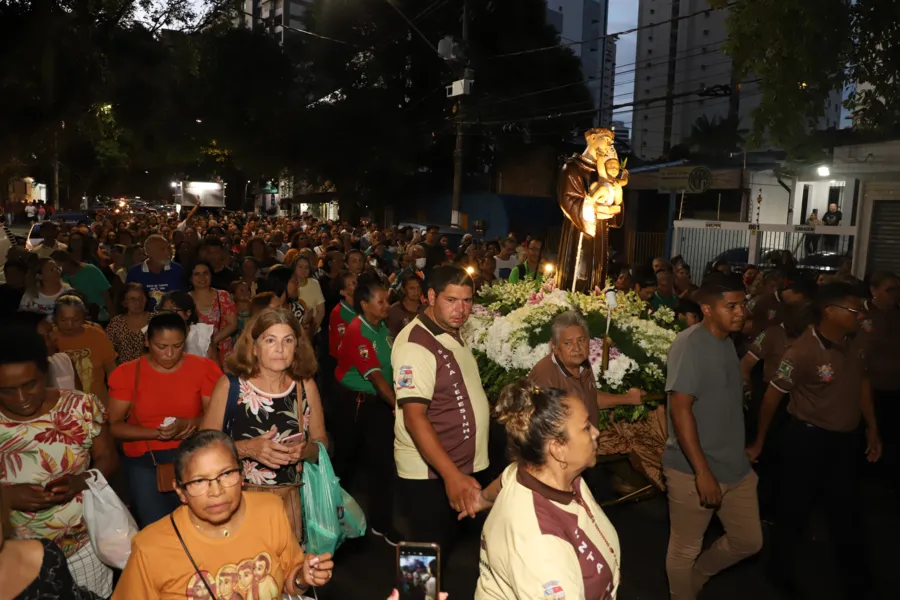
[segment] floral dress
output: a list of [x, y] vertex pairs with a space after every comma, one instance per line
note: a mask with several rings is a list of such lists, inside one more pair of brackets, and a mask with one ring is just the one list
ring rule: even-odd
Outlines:
[[[223, 290], [216, 290], [216, 299], [207, 313], [198, 310], [198, 315], [199, 322], [214, 326], [213, 336], [217, 334], [219, 330], [224, 324], [225, 316], [236, 314], [236, 308], [229, 293]], [[233, 341], [231, 336], [220, 341], [218, 347], [218, 352], [220, 364], [224, 364], [226, 358], [230, 355], [233, 350]]]
[[[305, 388], [302, 382], [293, 382], [288, 389], [280, 394], [268, 394], [261, 391], [246, 379], [240, 379], [240, 387], [237, 406], [231, 428], [231, 435], [235, 441], [254, 438], [266, 433], [274, 426], [278, 432], [275, 441], [282, 440], [301, 431], [301, 426], [304, 439], [309, 439], [309, 421], [310, 411]], [[279, 485], [299, 483], [302, 479], [302, 473], [297, 471], [296, 465], [288, 465], [275, 470], [269, 468], [252, 459], [243, 459], [243, 472], [245, 481], [250, 484], [261, 485]], [[298, 403], [298, 385], [300, 390], [300, 398]]]
[[[34, 484], [43, 486], [62, 477], [82, 474], [90, 467], [93, 440], [100, 434], [106, 418], [105, 410], [96, 396], [73, 390], [60, 390], [60, 400], [48, 413], [29, 421], [12, 421], [0, 412], [0, 480], [5, 484]], [[111, 590], [112, 572], [101, 565], [91, 549], [89, 536], [83, 517], [83, 497], [81, 493], [69, 502], [36, 512], [11, 511], [10, 518], [14, 537], [21, 539], [43, 539], [55, 542], [69, 561], [80, 566], [73, 571], [79, 583], [96, 592]]]

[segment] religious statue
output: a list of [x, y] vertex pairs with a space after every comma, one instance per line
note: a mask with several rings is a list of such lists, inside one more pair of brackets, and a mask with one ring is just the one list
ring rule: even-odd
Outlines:
[[559, 249], [558, 284], [562, 289], [587, 291], [604, 287], [607, 267], [608, 247], [608, 227], [612, 219], [615, 226], [621, 226], [622, 212], [622, 187], [628, 183], [628, 172], [620, 166], [614, 144], [614, 133], [607, 128], [590, 129], [585, 133], [586, 147], [582, 154], [574, 155], [566, 160], [561, 170], [557, 188], [559, 205], [568, 219], [564, 223]]

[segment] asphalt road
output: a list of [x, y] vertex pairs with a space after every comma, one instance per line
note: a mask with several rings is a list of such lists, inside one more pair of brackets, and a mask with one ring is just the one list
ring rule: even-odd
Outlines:
[[[668, 600], [665, 558], [668, 535], [667, 507], [664, 497], [659, 496], [637, 504], [627, 504], [608, 508], [607, 513], [617, 529], [621, 541], [623, 576], [617, 600]], [[338, 550], [333, 581], [317, 593], [320, 600], [379, 600], [387, 597], [393, 585], [396, 566], [395, 550], [376, 537], [370, 535], [365, 538], [348, 542]], [[867, 482], [860, 491], [859, 501], [866, 505], [866, 532], [873, 573], [877, 580], [877, 599], [896, 599], [900, 588], [899, 550], [900, 530], [897, 498], [875, 482]], [[810, 597], [819, 600], [837, 600], [833, 576], [834, 564], [826, 530], [821, 515], [814, 515], [805, 546], [798, 556], [798, 573]], [[763, 574], [767, 545], [761, 554], [729, 569], [712, 579], [700, 596], [700, 600], [777, 600], [782, 597], [771, 588]], [[454, 600], [473, 599], [478, 572], [479, 523], [475, 522], [453, 554], [447, 572], [443, 574], [443, 586]], [[710, 544], [721, 532], [715, 519], [706, 538]], [[403, 529], [402, 515], [397, 515], [399, 528]], [[354, 493], [363, 505], [366, 499]], [[360, 486], [352, 485], [354, 492]]]

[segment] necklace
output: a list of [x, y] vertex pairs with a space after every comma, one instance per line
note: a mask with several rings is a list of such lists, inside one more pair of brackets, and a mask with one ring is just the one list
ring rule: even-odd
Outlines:
[[[222, 528], [221, 531], [223, 537], [228, 538], [230, 534], [228, 529], [226, 528]], [[195, 528], [199, 531], [203, 532], [203, 530], [199, 524], [195, 524]]]
[[611, 544], [609, 542], [597, 523], [592, 513], [582, 498], [576, 495], [576, 502], [584, 509], [595, 528], [603, 540], [614, 561], [616, 571], [620, 573], [620, 567], [617, 555]]

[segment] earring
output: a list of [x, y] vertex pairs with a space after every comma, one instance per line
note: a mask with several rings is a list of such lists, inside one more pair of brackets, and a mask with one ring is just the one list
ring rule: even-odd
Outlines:
[[559, 462], [563, 463], [561, 464], [563, 470], [564, 470], [568, 469], [568, 465], [567, 461], [563, 461], [565, 460]]

